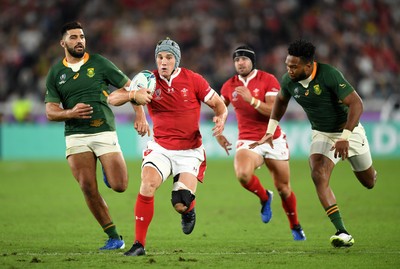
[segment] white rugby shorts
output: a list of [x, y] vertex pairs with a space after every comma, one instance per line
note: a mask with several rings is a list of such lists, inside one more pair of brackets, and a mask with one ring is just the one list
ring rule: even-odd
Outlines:
[[[363, 171], [369, 168], [372, 164], [372, 159], [369, 146], [368, 140], [363, 126], [359, 122], [359, 125], [355, 127], [349, 139], [349, 144], [348, 159], [351, 164], [353, 171]], [[329, 158], [336, 164], [342, 158], [334, 158], [334, 150], [331, 149], [337, 139], [339, 139], [342, 133], [333, 133], [321, 132], [316, 130], [312, 130], [312, 139], [310, 149], [310, 155], [315, 154], [321, 154]]]
[[181, 150], [169, 150], [164, 148], [154, 141], [149, 141], [147, 144], [147, 148], [143, 152], [142, 168], [145, 166], [153, 166], [158, 172], [164, 182], [170, 175], [175, 176], [181, 173], [185, 172], [193, 174], [201, 182], [203, 181], [206, 165], [206, 157], [203, 145], [195, 149]]
[[122, 152], [118, 140], [117, 133], [114, 131], [108, 131], [92, 134], [78, 134], [70, 135], [65, 137], [66, 145], [66, 158], [70, 155], [89, 151], [94, 153], [97, 157], [103, 155], [107, 153], [116, 152]]
[[288, 160], [290, 155], [290, 154], [286, 138], [286, 134], [283, 132], [281, 132], [281, 135], [277, 138], [273, 140], [273, 144], [274, 148], [271, 148], [270, 144], [265, 143], [256, 147], [253, 149], [249, 149], [249, 144], [256, 142], [257, 141], [249, 140], [238, 140], [236, 143], [236, 151], [243, 149], [247, 149], [252, 151], [263, 157], [264, 159], [283, 160]]

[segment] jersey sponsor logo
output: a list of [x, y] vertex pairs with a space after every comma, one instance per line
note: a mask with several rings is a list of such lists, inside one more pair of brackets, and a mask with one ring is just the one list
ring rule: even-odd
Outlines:
[[308, 96], [309, 94], [309, 90], [307, 89], [305, 93], [305, 96]]
[[79, 77], [79, 73], [76, 73], [73, 78], [75, 80]]
[[94, 127], [98, 127], [102, 125], [104, 122], [104, 120], [102, 119], [94, 119], [96, 120], [92, 120], [90, 123], [90, 126]]
[[87, 76], [91, 78], [95, 75], [94, 68], [88, 68], [87, 71]]
[[60, 77], [59, 85], [61, 85], [65, 83], [66, 81], [66, 74], [62, 74]]
[[322, 90], [319, 85], [320, 84], [317, 84], [313, 86], [314, 92], [316, 95], [320, 95], [322, 91]]

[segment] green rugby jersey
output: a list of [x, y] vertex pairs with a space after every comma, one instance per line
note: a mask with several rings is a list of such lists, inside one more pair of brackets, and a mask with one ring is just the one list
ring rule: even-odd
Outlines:
[[68, 66], [65, 58], [54, 65], [50, 70], [47, 77], [46, 84], [47, 89], [45, 97], [45, 102], [62, 103], [63, 109], [71, 109], [78, 103], [83, 103], [90, 104], [93, 108], [92, 119], [73, 119], [65, 121], [65, 136], [76, 134], [89, 134], [107, 131], [115, 131], [115, 126], [114, 115], [107, 102], [107, 95], [110, 93], [109, 84], [117, 88], [122, 88], [128, 80], [128, 77], [109, 60], [98, 54], [91, 54], [85, 53], [84, 58], [84, 64], [80, 67], [79, 71], [75, 72]]
[[312, 75], [312, 79], [307, 88], [303, 87], [299, 82], [293, 82], [290, 78], [287, 73], [282, 78], [281, 89], [282, 95], [288, 98], [293, 97], [302, 107], [306, 113], [311, 125], [312, 129], [324, 132], [341, 132], [346, 121], [347, 121], [348, 107], [342, 103], [342, 100], [355, 90], [339, 71], [331, 65], [314, 62], [314, 70]]

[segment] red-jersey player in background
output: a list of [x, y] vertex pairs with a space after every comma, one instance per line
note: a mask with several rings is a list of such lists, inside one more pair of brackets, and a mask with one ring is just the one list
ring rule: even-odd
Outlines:
[[[156, 191], [167, 178], [171, 175], [174, 181], [171, 201], [176, 211], [181, 214], [181, 224], [184, 234], [190, 234], [194, 227], [196, 219], [195, 208], [195, 194], [198, 181], [202, 182], [206, 166], [206, 158], [199, 127], [201, 102], [207, 104], [215, 113], [213, 120], [215, 124], [213, 131], [214, 137], [222, 134], [227, 115], [226, 106], [220, 97], [202, 76], [188, 69], [179, 67], [181, 56], [179, 45], [174, 41], [168, 38], [158, 43], [155, 50], [157, 69], [153, 71], [157, 79], [156, 88], [151, 101], [147, 106], [153, 125], [153, 134], [154, 140], [149, 141], [143, 155], [141, 182], [140, 190], [136, 202], [134, 211], [135, 217], [135, 241], [131, 249], [124, 254], [128, 256], [138, 256], [145, 255], [145, 247], [147, 231], [154, 214], [154, 196]], [[116, 91], [109, 96], [109, 104], [120, 105], [133, 100], [129, 100], [129, 96], [123, 88]]]
[[[248, 145], [257, 140], [265, 134], [271, 111], [276, 96], [280, 88], [279, 82], [273, 75], [263, 71], [255, 69], [255, 60], [256, 56], [254, 50], [248, 46], [240, 46], [233, 53], [234, 66], [237, 74], [226, 81], [222, 87], [221, 92], [222, 98], [227, 106], [231, 103], [234, 108], [238, 124], [239, 133], [236, 145], [236, 154], [234, 160], [234, 167], [237, 178], [243, 187], [259, 197], [261, 204], [261, 218], [264, 223], [268, 223], [272, 217], [271, 203], [273, 198], [273, 192], [264, 188], [258, 177], [254, 174], [254, 170], [265, 164], [274, 180], [274, 184], [282, 200], [282, 206], [288, 217], [294, 240], [306, 240], [305, 235], [300, 225], [297, 214], [296, 197], [290, 186], [289, 151], [285, 135], [278, 125], [273, 138], [274, 147], [265, 144], [254, 149], [249, 149]], [[228, 155], [232, 145], [225, 136], [221, 135], [216, 137], [220, 145], [225, 149]]]

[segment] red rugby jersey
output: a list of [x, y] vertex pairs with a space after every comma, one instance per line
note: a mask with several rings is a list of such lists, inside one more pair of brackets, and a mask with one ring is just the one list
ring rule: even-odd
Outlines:
[[[243, 99], [235, 90], [236, 87], [241, 86], [246, 86], [250, 91], [253, 97], [262, 101], [265, 102], [265, 96], [270, 95], [276, 95], [280, 89], [280, 85], [275, 76], [264, 71], [256, 70], [249, 78], [248, 77], [246, 82], [240, 77], [236, 75], [227, 80], [223, 85], [221, 90], [221, 94], [224, 99], [228, 101], [233, 105], [238, 123], [238, 131], [239, 129], [238, 139], [245, 140], [254, 140], [256, 141], [262, 138], [266, 132], [267, 128], [267, 124], [269, 121], [269, 117], [265, 116], [258, 112], [255, 108], [245, 101]], [[274, 135], [274, 139], [280, 136], [281, 132], [280, 126], [278, 126]]]
[[172, 150], [181, 150], [197, 148], [202, 145], [202, 139], [199, 127], [201, 102], [205, 102], [210, 99], [215, 92], [201, 75], [185, 68], [179, 68], [177, 73], [173, 74], [169, 81], [159, 76], [158, 70], [153, 71], [157, 81], [155, 90], [152, 101], [147, 105], [149, 113], [153, 123], [153, 134], [154, 140], [164, 148]]

